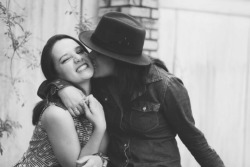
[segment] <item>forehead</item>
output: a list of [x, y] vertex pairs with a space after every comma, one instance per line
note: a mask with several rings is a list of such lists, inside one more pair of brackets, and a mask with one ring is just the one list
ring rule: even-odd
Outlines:
[[62, 39], [56, 42], [53, 47], [52, 50], [52, 55], [55, 57], [59, 58], [65, 54], [71, 52], [76, 49], [76, 47], [80, 46], [79, 45], [78, 43], [71, 39], [65, 38], [66, 39]]

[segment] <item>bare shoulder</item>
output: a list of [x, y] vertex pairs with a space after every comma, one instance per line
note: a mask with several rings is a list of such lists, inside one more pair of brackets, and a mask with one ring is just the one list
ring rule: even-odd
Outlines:
[[66, 110], [62, 108], [55, 105], [51, 105], [45, 109], [42, 115], [41, 120], [42, 124], [45, 128], [49, 126], [54, 126], [59, 125], [57, 126], [62, 126], [68, 123], [73, 123], [73, 120], [69, 112]]

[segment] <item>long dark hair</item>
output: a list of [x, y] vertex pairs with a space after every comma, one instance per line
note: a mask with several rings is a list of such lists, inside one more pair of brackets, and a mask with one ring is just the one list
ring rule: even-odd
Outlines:
[[[64, 34], [57, 34], [59, 35], [55, 35], [50, 38], [49, 39], [45, 45], [42, 51], [41, 60], [41, 68], [44, 75], [48, 82], [50, 82], [58, 78], [58, 75], [55, 69], [52, 57], [52, 50], [55, 43], [60, 40], [65, 39], [65, 38], [74, 40], [77, 43], [81, 46], [82, 46], [84, 50], [88, 53], [87, 49], [82, 45], [79, 41], [72, 37]], [[46, 99], [37, 103], [33, 110], [32, 122], [34, 126], [35, 125], [38, 123], [39, 119], [40, 116], [47, 102], [47, 99]]]
[[117, 84], [118, 88], [122, 103], [123, 107], [129, 107], [129, 103], [131, 98], [135, 92], [139, 91], [144, 88], [145, 78], [147, 75], [149, 71], [151, 65], [155, 65], [163, 69], [168, 72], [168, 70], [164, 63], [159, 59], [154, 58], [150, 57], [151, 61], [151, 64], [146, 66], [141, 66], [135, 65], [114, 59], [115, 63], [116, 79]]

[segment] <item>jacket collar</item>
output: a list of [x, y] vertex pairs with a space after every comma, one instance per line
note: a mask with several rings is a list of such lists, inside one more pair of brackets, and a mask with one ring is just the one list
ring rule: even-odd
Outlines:
[[150, 67], [149, 71], [146, 77], [144, 83], [144, 85], [141, 89], [141, 90], [136, 91], [133, 95], [131, 99], [131, 101], [132, 101], [137, 98], [141, 96], [145, 93], [147, 89], [147, 85], [151, 83], [153, 83], [159, 81], [163, 79], [161, 75], [157, 66], [153, 64], [151, 64]]
[[156, 65], [152, 64], [150, 67], [149, 72], [146, 77], [145, 80], [145, 84], [148, 84], [159, 81], [163, 79], [161, 75], [160, 74], [159, 69]]

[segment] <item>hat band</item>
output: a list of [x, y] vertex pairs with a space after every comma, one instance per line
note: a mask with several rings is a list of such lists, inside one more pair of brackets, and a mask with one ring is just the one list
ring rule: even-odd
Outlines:
[[141, 56], [142, 52], [142, 49], [138, 50], [131, 50], [131, 48], [128, 48], [129, 43], [125, 43], [118, 41], [119, 42], [115, 41], [109, 41], [107, 44], [107, 42], [100, 39], [94, 34], [96, 33], [93, 33], [91, 37], [92, 42], [99, 46], [112, 52], [119, 54], [125, 54], [129, 56]]

